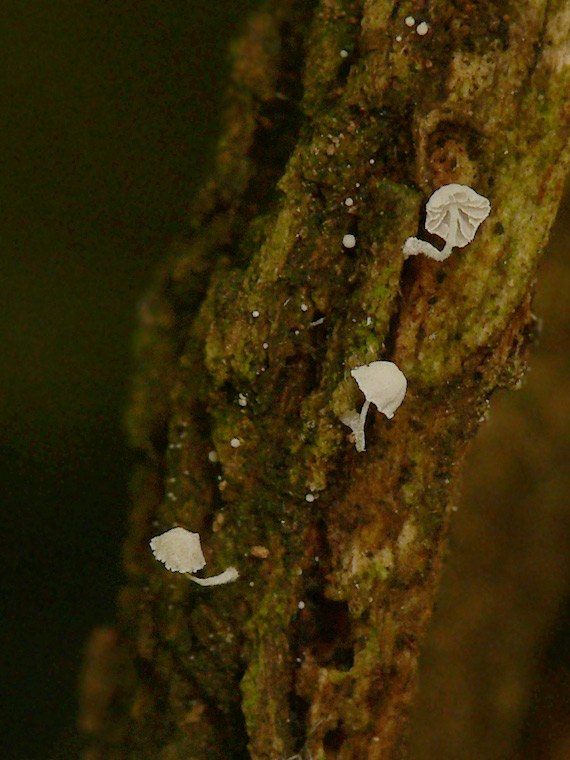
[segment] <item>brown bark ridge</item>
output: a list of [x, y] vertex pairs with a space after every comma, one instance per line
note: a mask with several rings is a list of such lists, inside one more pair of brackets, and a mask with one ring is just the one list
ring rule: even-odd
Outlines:
[[[142, 303], [138, 344], [139, 367], [129, 418], [132, 443], [141, 452], [125, 558], [130, 580], [120, 596], [120, 638], [89, 659], [114, 685], [98, 691], [107, 698], [82, 725], [93, 727], [87, 758], [111, 760], [286, 760], [394, 760], [406, 757], [406, 721], [415, 687], [419, 648], [431, 614], [443, 560], [446, 532], [462, 458], [496, 387], [516, 385], [523, 373], [533, 324], [531, 298], [538, 261], [558, 205], [568, 164], [570, 127], [570, 1], [397, 2], [386, 0], [272, 0], [254, 14], [233, 50], [234, 63], [225, 123], [213, 177], [193, 207], [187, 238], [177, 243], [155, 286]], [[426, 200], [436, 188], [452, 182], [468, 184], [491, 200], [492, 212], [471, 244], [440, 264], [420, 256], [404, 261], [401, 245], [420, 229]], [[408, 395], [392, 421], [372, 411], [367, 422], [367, 452], [358, 453], [340, 416], [363, 403], [349, 370], [377, 359], [394, 360], [408, 378]], [[200, 534], [211, 574], [233, 564], [241, 572], [238, 582], [217, 588], [199, 588], [153, 561], [148, 538], [178, 524]], [[341, 245], [347, 232], [357, 237], [353, 250]]]

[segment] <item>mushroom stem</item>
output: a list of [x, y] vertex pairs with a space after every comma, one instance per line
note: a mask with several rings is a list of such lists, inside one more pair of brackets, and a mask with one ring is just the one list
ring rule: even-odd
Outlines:
[[403, 252], [406, 258], [413, 255], [423, 254], [435, 260], [440, 261], [446, 259], [450, 252], [450, 248], [447, 243], [443, 250], [441, 251], [428, 242], [415, 237], [411, 237], [406, 240], [403, 248]]
[[441, 261], [446, 259], [451, 253], [454, 246], [454, 241], [448, 240], [445, 245], [443, 249], [439, 252], [439, 256], [437, 260]]
[[354, 431], [355, 433], [355, 441], [356, 449], [359, 453], [365, 451], [365, 434], [364, 430], [366, 417], [370, 406], [370, 401], [366, 400], [362, 407], [359, 418], [359, 425], [358, 429]]
[[200, 578], [191, 574], [186, 574], [187, 577], [196, 583], [202, 586], [212, 586], [225, 584], [236, 580], [240, 576], [235, 567], [228, 567], [225, 571], [220, 574], [206, 578]]

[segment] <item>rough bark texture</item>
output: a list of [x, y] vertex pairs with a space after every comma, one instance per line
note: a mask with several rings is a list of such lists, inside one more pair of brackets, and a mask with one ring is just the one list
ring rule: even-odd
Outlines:
[[[233, 78], [214, 176], [193, 207], [188, 238], [176, 246], [156, 286], [142, 304], [138, 343], [139, 369], [129, 420], [133, 444], [141, 453], [126, 558], [130, 581], [120, 597], [121, 639], [105, 634], [91, 655], [92, 671], [104, 671], [106, 688], [87, 696], [84, 723], [94, 736], [88, 757], [109, 760], [279, 760], [296, 755], [313, 760], [393, 760], [406, 757], [405, 723], [415, 687], [419, 647], [434, 605], [461, 460], [496, 387], [515, 385], [523, 374], [532, 327], [531, 298], [537, 265], [558, 205], [569, 158], [570, 116], [570, 3], [560, 1], [403, 3], [384, 0], [272, 0], [253, 17], [234, 49]], [[472, 243], [441, 264], [421, 257], [403, 261], [402, 242], [419, 231], [426, 198], [439, 186], [452, 182], [468, 184], [491, 200], [493, 212]], [[357, 453], [340, 416], [363, 402], [349, 369], [377, 359], [393, 359], [409, 378], [407, 398], [392, 421], [369, 413], [366, 453]], [[201, 590], [153, 561], [148, 538], [178, 524], [200, 533], [211, 573], [234, 564], [242, 574], [237, 584]], [[408, 15], [430, 24], [424, 37], [403, 22]], [[357, 237], [357, 247], [345, 250], [341, 240], [348, 231]]]

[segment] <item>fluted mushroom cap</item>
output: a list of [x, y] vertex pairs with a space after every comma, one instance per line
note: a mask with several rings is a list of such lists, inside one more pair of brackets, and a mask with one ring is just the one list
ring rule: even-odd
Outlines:
[[363, 365], [351, 370], [351, 374], [364, 394], [367, 401], [373, 403], [387, 418], [392, 418], [396, 410], [401, 404], [406, 393], [407, 385], [406, 377], [394, 363], [389, 361], [375, 361], [368, 365]]
[[441, 187], [431, 195], [426, 206], [426, 220], [425, 227], [431, 233], [439, 236], [456, 247], [463, 247], [472, 241], [479, 226], [488, 217], [491, 207], [489, 200], [468, 186], [459, 184], [450, 184]]
[[183, 573], [193, 573], [203, 568], [206, 563], [201, 547], [199, 534], [191, 532], [181, 527], [177, 527], [151, 539], [150, 546], [155, 558], [164, 564], [169, 571]]

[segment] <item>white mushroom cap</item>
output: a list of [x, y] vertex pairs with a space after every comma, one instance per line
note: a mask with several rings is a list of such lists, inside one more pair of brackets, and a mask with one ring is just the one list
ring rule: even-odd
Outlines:
[[352, 370], [351, 374], [366, 397], [366, 401], [375, 404], [380, 412], [390, 419], [394, 416], [394, 412], [401, 404], [405, 396], [407, 387], [407, 381], [405, 376], [399, 368], [391, 361], [375, 361], [368, 365], [363, 365]]
[[239, 577], [239, 573], [234, 567], [230, 567], [220, 574], [207, 578], [200, 578], [192, 574], [196, 571], [202, 569], [206, 563], [201, 547], [199, 534], [191, 532], [181, 527], [177, 527], [151, 539], [150, 546], [156, 559], [164, 564], [168, 570], [186, 574], [189, 579], [202, 586], [211, 586], [224, 584], [235, 580]]
[[426, 206], [426, 221], [425, 226], [427, 231], [444, 239], [446, 244], [441, 251], [426, 241], [413, 237], [408, 238], [405, 243], [403, 249], [405, 256], [416, 255], [421, 253], [440, 261], [446, 259], [455, 247], [463, 247], [472, 241], [480, 225], [489, 215], [491, 208], [489, 200], [466, 185], [450, 184], [441, 187], [432, 194]]
[[441, 187], [432, 194], [426, 206], [426, 228], [430, 233], [435, 234], [447, 241], [453, 240], [452, 247], [463, 247], [472, 241], [479, 226], [488, 217], [491, 207], [489, 200], [466, 185], [450, 184]]
[[366, 399], [360, 412], [348, 411], [341, 417], [341, 421], [354, 432], [356, 450], [360, 452], [365, 451], [365, 434], [364, 429], [366, 417], [371, 403], [377, 406], [378, 410], [390, 419], [402, 402], [406, 393], [407, 383], [405, 376], [393, 362], [385, 361], [377, 361], [367, 365], [363, 365], [351, 370], [351, 374], [364, 394]]
[[199, 534], [191, 532], [181, 527], [177, 527], [151, 539], [150, 544], [151, 549], [156, 559], [164, 564], [170, 572], [192, 573], [203, 568], [206, 563], [201, 547]]

